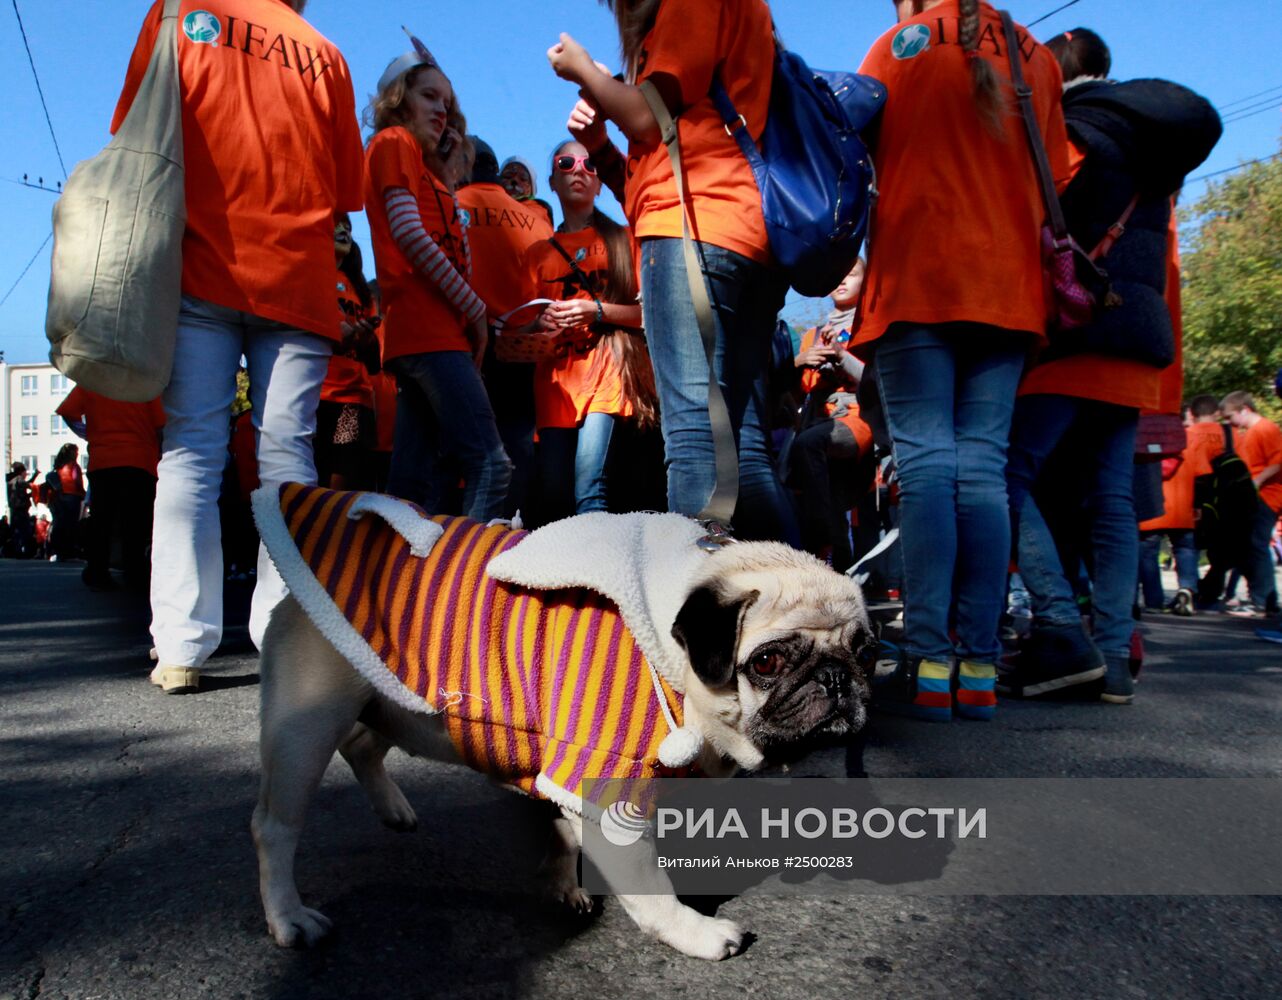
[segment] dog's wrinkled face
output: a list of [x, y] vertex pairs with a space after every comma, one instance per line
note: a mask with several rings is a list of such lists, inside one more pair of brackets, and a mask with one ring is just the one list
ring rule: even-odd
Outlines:
[[[685, 601], [672, 632], [690, 658], [691, 683], [687, 684], [687, 701], [705, 725], [705, 734], [717, 749], [746, 766], [787, 763], [822, 744], [841, 741], [863, 727], [869, 690], [864, 661], [872, 643], [869, 623], [858, 585], [810, 556], [775, 543], [738, 543], [710, 556], [707, 570]], [[735, 731], [756, 751], [756, 757], [723, 732], [719, 740], [717, 728]]]

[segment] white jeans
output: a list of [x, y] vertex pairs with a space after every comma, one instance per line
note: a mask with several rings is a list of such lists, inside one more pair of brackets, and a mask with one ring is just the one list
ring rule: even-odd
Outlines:
[[[326, 338], [184, 295], [179, 319], [173, 373], [162, 398], [166, 416], [156, 494], [151, 580], [152, 634], [161, 664], [199, 667], [220, 644], [223, 626], [223, 565], [218, 501], [228, 453], [231, 411], [236, 389], [235, 377], [242, 355], [247, 359], [259, 474], [263, 483], [316, 482], [312, 444], [320, 389], [332, 349]], [[260, 547], [249, 629], [254, 644], [259, 646], [270, 614], [288, 591], [264, 549]]]

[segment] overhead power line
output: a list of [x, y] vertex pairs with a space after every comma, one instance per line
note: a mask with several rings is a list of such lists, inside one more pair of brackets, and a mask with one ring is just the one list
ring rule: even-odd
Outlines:
[[1046, 20], [1052, 16], [1077, 4], [1081, 0], [1068, 0], [1070, 1], [1048, 12], [1035, 20], [1024, 26], [1030, 28]]
[[1224, 125], [1235, 123], [1282, 107], [1275, 98], [1274, 100], [1267, 102], [1262, 106], [1252, 106], [1255, 110], [1243, 109], [1242, 113], [1232, 115], [1222, 120]]
[[1218, 107], [1221, 114], [1228, 112], [1233, 108], [1258, 99], [1282, 90], [1282, 84], [1280, 84], [1250, 95], [1229, 102]]
[[1274, 155], [1243, 162], [1234, 166], [1189, 178], [1185, 181], [1185, 185], [1209, 179], [1228, 173], [1237, 171], [1252, 165], [1269, 162], [1282, 156], [1282, 154], [1274, 154]]
[[44, 114], [64, 178], [68, 177], [67, 172], [53, 126], [43, 91], [17, 3], [17, 0], [12, 0], [13, 7], [37, 89]]
[[53, 233], [51, 231], [34, 254], [0, 301], [0, 307], [4, 304], [13, 292], [53, 237]]

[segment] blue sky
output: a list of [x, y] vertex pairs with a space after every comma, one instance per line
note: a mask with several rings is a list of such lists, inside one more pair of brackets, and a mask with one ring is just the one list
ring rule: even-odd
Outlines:
[[[481, 0], [427, 4], [386, 0], [310, 0], [307, 17], [345, 52], [361, 105], [389, 60], [408, 48], [399, 25], [406, 24], [432, 48], [456, 87], [472, 130], [491, 142], [501, 158], [517, 153], [541, 165], [561, 136], [575, 93], [549, 71], [544, 53], [563, 30], [573, 33], [600, 60], [614, 66], [617, 48], [610, 14], [594, 0]], [[1282, 24], [1271, 0], [1081, 0], [1033, 29], [1042, 39], [1082, 24], [1095, 29], [1111, 44], [1117, 78], [1154, 76], [1178, 80], [1226, 107], [1263, 91], [1262, 97], [1235, 105], [1240, 112], [1262, 104], [1263, 112], [1228, 125], [1224, 139], [1200, 172], [1215, 171], [1276, 152], [1282, 118]], [[137, 0], [17, 0], [67, 170], [102, 147], [129, 55], [148, 4]], [[53, 195], [18, 186], [23, 174], [51, 183], [62, 178], [58, 160], [41, 107], [11, 3], [0, 4], [0, 204], [10, 225], [4, 253], [0, 253], [0, 296], [4, 295], [49, 232]], [[817, 67], [855, 69], [873, 40], [894, 21], [891, 0], [774, 0], [772, 7], [785, 42]], [[50, 252], [45, 248], [0, 310], [0, 347], [9, 362], [41, 361], [48, 356], [42, 328]], [[1028, 24], [1066, 0], [1009, 0], [1015, 19]], [[793, 299], [785, 313], [795, 318], [811, 315], [822, 305]], [[363, 220], [356, 234], [368, 252]]]

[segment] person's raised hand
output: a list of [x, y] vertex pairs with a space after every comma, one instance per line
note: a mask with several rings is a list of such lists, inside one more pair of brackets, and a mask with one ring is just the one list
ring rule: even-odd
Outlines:
[[567, 125], [569, 133], [592, 154], [604, 147], [608, 139], [604, 119], [593, 102], [585, 98], [580, 98], [572, 109]]
[[552, 46], [547, 53], [549, 62], [556, 75], [571, 82], [582, 85], [596, 69], [596, 65], [587, 51], [570, 34], [562, 32], [558, 43]]

